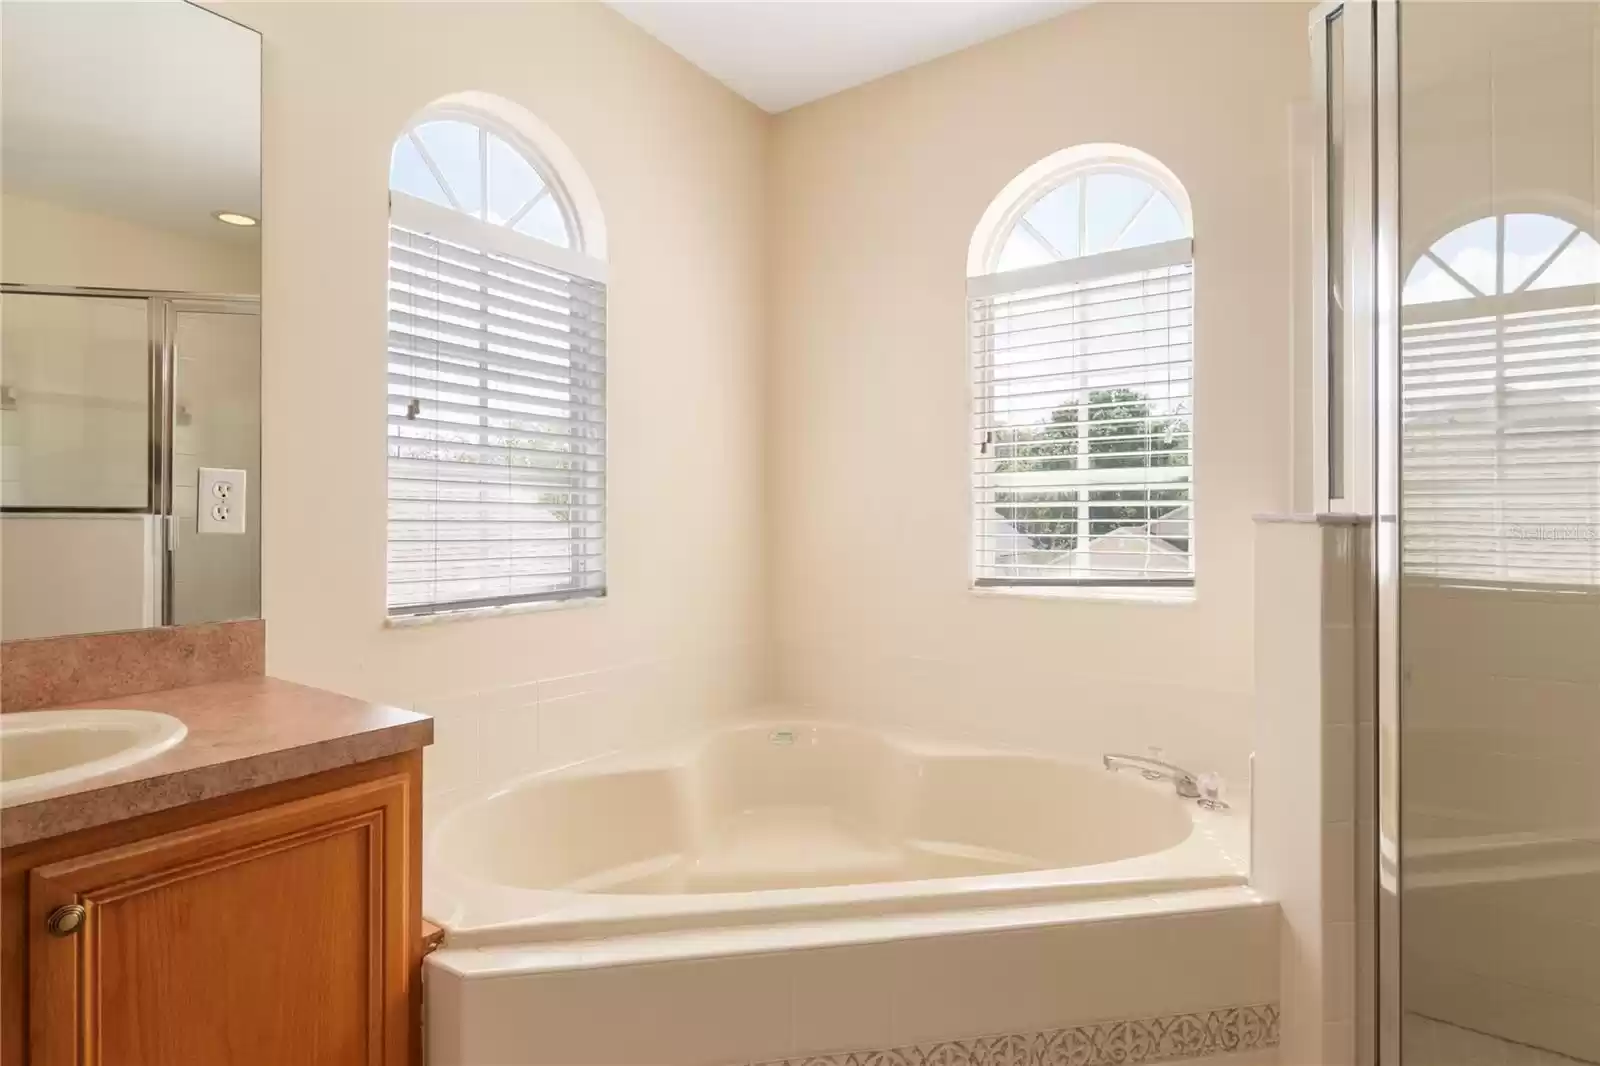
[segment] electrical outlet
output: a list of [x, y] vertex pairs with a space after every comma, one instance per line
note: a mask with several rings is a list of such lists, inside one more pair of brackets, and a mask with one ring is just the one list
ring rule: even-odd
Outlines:
[[246, 471], [237, 469], [200, 467], [198, 473], [196, 516], [198, 533], [241, 534], [245, 531]]

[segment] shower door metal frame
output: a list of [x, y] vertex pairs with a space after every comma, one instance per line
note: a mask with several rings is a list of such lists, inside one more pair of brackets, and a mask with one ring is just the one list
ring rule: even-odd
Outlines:
[[[1313, 247], [1313, 499], [1316, 510], [1369, 517], [1368, 571], [1357, 578], [1369, 593], [1358, 608], [1357, 632], [1370, 634], [1370, 646], [1357, 648], [1357, 865], [1356, 1062], [1399, 1066], [1401, 1005], [1399, 793], [1401, 689], [1400, 678], [1399, 221], [1400, 217], [1399, 38], [1402, 0], [1333, 0], [1315, 9], [1311, 19], [1313, 86], [1322, 125], [1316, 170]], [[1339, 173], [1333, 173], [1334, 113], [1331, 33], [1336, 20], [1341, 34]], [[1343, 303], [1338, 349], [1332, 342], [1332, 280], [1337, 270]], [[1334, 249], [1333, 196], [1339, 196], [1337, 253]]]
[[9, 294], [133, 300], [145, 301], [147, 309], [147, 332], [149, 440], [147, 501], [145, 507], [0, 506], [0, 513], [37, 516], [150, 515], [159, 521], [156, 586], [160, 600], [156, 612], [161, 625], [173, 625], [173, 558], [179, 536], [173, 498], [172, 465], [175, 429], [177, 381], [175, 344], [177, 315], [186, 312], [260, 315], [260, 297], [236, 294], [204, 294], [157, 290], [10, 283], [0, 283], [0, 293]]
[[1374, 207], [1374, 392], [1373, 429], [1374, 541], [1372, 547], [1374, 636], [1372, 683], [1373, 732], [1359, 740], [1372, 751], [1370, 779], [1356, 782], [1370, 817], [1370, 828], [1358, 837], [1366, 844], [1369, 867], [1361, 891], [1372, 893], [1374, 923], [1368, 972], [1359, 973], [1358, 1007], [1369, 1010], [1373, 1060], [1386, 1066], [1401, 1066], [1403, 1021], [1402, 958], [1403, 821], [1400, 802], [1403, 687], [1401, 648], [1401, 285], [1401, 177], [1400, 44], [1402, 0], [1376, 0], [1374, 23]]

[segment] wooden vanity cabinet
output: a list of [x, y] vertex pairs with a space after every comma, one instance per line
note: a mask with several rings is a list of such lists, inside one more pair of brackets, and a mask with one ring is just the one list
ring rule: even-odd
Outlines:
[[4, 920], [3, 989], [3, 1066], [408, 1066], [420, 1011], [420, 752], [412, 752], [7, 850], [0, 857]]

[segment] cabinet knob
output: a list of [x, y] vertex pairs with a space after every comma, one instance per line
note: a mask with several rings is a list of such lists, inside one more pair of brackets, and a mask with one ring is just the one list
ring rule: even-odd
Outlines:
[[86, 908], [79, 903], [58, 907], [47, 916], [46, 929], [52, 936], [63, 937], [70, 936], [79, 931], [86, 916]]

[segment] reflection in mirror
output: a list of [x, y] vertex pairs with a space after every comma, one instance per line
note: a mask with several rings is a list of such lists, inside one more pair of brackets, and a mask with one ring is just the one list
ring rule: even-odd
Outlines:
[[[253, 31], [181, 0], [64, 3], [12, 0], [4, 4], [0, 58], [0, 436], [0, 638], [9, 639], [259, 616], [260, 341], [259, 330], [260, 231], [259, 39]], [[201, 500], [201, 469], [221, 469], [240, 492], [226, 504], [231, 522], [208, 521], [217, 502]]]

